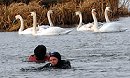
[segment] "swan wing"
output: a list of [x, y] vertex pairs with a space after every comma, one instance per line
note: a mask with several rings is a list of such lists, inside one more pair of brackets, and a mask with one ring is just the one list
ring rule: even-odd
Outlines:
[[[109, 23], [105, 23], [99, 30], [102, 32], [119, 32], [124, 31], [123, 26], [123, 24], [115, 22], [111, 22]], [[126, 30], [126, 29], [125, 28], [125, 30]]]
[[22, 34], [32, 34], [32, 29], [34, 28], [30, 27], [32, 28], [28, 28], [23, 31], [20, 31], [17, 33]]
[[81, 26], [76, 30], [80, 31], [89, 31], [90, 30], [91, 32], [93, 25], [93, 23], [87, 23], [89, 24], [85, 24]]
[[59, 27], [48, 27], [50, 28], [44, 29], [42, 30], [37, 32], [39, 36], [40, 35], [58, 35], [67, 34], [72, 31], [68, 30], [67, 30], [63, 28]]
[[32, 34], [32, 31], [30, 31], [24, 30], [26, 31], [17, 32], [20, 34]]
[[50, 27], [49, 25], [42, 25], [37, 27], [40, 27], [38, 28], [46, 29]]

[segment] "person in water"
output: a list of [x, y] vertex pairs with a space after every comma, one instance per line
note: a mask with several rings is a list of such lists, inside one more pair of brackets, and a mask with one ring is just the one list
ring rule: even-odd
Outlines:
[[24, 71], [41, 71], [51, 69], [70, 69], [71, 67], [70, 61], [66, 60], [61, 60], [61, 56], [58, 52], [54, 52], [50, 54], [49, 63], [48, 63], [43, 66], [37, 68], [33, 67], [29, 68], [22, 68], [19, 70]]
[[46, 68], [57, 69], [70, 69], [71, 67], [71, 65], [69, 61], [67, 60], [61, 60], [61, 56], [58, 52], [54, 52], [50, 54], [50, 56], [49, 63], [48, 63], [42, 67], [39, 67], [38, 70], [41, 70]]
[[29, 56], [28, 61], [31, 62], [44, 63], [45, 61], [49, 61], [49, 53], [46, 53], [46, 47], [43, 45], [38, 45], [34, 50], [34, 54]]

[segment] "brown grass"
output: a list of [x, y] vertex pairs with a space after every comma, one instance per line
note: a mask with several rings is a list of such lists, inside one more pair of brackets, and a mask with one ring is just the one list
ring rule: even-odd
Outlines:
[[32, 27], [32, 17], [30, 16], [30, 12], [33, 11], [35, 11], [37, 14], [37, 20], [38, 24], [42, 25], [43, 24], [48, 24], [47, 14], [46, 16], [46, 14], [49, 9], [52, 9], [54, 13], [51, 15], [52, 23], [53, 21], [54, 25], [58, 25], [62, 27], [71, 27], [75, 26], [72, 24], [77, 24], [79, 21], [79, 17], [75, 15], [76, 10], [77, 11], [81, 11], [83, 16], [83, 22], [85, 23], [92, 22], [93, 20], [91, 15], [91, 11], [94, 7], [96, 9], [98, 14], [97, 17], [99, 21], [104, 21], [104, 10], [106, 6], [110, 6], [113, 11], [113, 13], [109, 14], [110, 18], [111, 19], [112, 19], [120, 15], [128, 15], [128, 11], [127, 8], [118, 8], [118, 0], [58, 0], [57, 2], [48, 4], [48, 7], [43, 7], [40, 0], [31, 0], [28, 5], [24, 3], [12, 3], [8, 6], [2, 5], [0, 5], [0, 30], [3, 31], [17, 31], [19, 28], [20, 24], [19, 20], [18, 23], [13, 23], [14, 19], [15, 19], [15, 15], [19, 14], [23, 17], [24, 21], [25, 28]]

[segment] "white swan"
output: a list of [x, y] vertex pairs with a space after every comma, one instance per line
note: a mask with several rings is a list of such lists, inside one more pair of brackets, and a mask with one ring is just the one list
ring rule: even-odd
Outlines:
[[[98, 28], [100, 28], [104, 25], [102, 24], [109, 23], [110, 23], [110, 21], [108, 17], [108, 12], [112, 12], [110, 8], [111, 7], [106, 7], [104, 13], [105, 18], [106, 22], [102, 23], [103, 22], [98, 22]], [[93, 30], [93, 27], [92, 28]]]
[[[53, 13], [52, 9], [51, 11], [50, 9], [47, 13], [47, 17], [49, 22], [49, 25], [42, 25], [40, 26], [38, 25], [39, 28], [44, 28], [45, 29], [51, 27], [49, 26], [53, 27], [54, 26], [52, 22], [50, 17], [51, 13]], [[36, 18], [35, 17], [35, 19], [36, 19]]]
[[92, 29], [90, 28], [94, 25], [92, 23], [84, 24], [83, 26], [82, 19], [82, 15], [80, 11], [76, 11], [78, 12], [75, 12], [77, 16], [78, 14], [80, 19], [78, 26], [77, 27], [77, 31], [87, 31]]
[[[54, 27], [52, 23], [50, 23], [51, 26], [45, 29], [44, 28], [40, 28], [39, 31], [36, 31], [36, 22], [37, 24], [36, 17], [36, 13], [35, 12], [31, 12], [31, 16], [33, 16], [33, 31], [32, 35], [58, 35], [67, 34], [73, 30], [67, 30], [63, 28], [59, 27]], [[50, 20], [49, 20], [50, 22], [52, 21]]]
[[[35, 28], [38, 30], [42, 29], [40, 30], [45, 29], [46, 29], [50, 27], [51, 26], [53, 26], [53, 24], [50, 17], [50, 14], [54, 12], [51, 10], [50, 9], [47, 13], [47, 17], [49, 22], [49, 25], [37, 25], [39, 26]], [[37, 20], [36, 19], [35, 16], [33, 19]], [[32, 26], [30, 29], [32, 30]], [[29, 12], [32, 13], [34, 12]]]
[[92, 9], [92, 16], [94, 20], [94, 27], [93, 25], [94, 32], [118, 32], [125, 31], [127, 29], [125, 28], [126, 29], [122, 28], [123, 27], [122, 24], [116, 22], [112, 22], [104, 24], [103, 25], [101, 28], [98, 28], [98, 22], [97, 21], [95, 9]]
[[23, 18], [19, 15], [17, 15], [15, 16], [16, 20], [19, 19], [21, 23], [21, 25], [19, 29], [18, 34], [32, 34], [32, 27], [30, 28], [28, 28], [24, 30], [24, 23]]
[[[110, 23], [110, 21], [108, 17], [108, 12], [112, 12], [110, 9], [110, 7], [106, 7], [104, 13], [105, 18], [106, 22], [102, 23], [103, 22], [98, 22], [98, 28], [100, 28], [104, 25], [102, 24], [109, 23]], [[93, 30], [94, 30], [92, 26], [91, 28]]]

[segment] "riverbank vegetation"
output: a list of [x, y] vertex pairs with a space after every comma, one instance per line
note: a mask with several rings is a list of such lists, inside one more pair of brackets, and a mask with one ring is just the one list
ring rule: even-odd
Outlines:
[[20, 14], [23, 18], [24, 20], [24, 24], [25, 28], [32, 27], [32, 16], [30, 16], [30, 12], [35, 11], [37, 14], [37, 21], [39, 25], [48, 24], [47, 14], [46, 16], [46, 14], [48, 10], [52, 9], [54, 13], [51, 15], [52, 23], [53, 21], [54, 25], [58, 25], [58, 26], [67, 28], [70, 27], [74, 27], [76, 23], [77, 25], [79, 21], [79, 17], [75, 15], [76, 10], [77, 11], [81, 11], [83, 16], [83, 21], [84, 23], [93, 22], [93, 20], [91, 15], [91, 11], [94, 7], [96, 9], [97, 13], [98, 22], [99, 21], [104, 21], [104, 10], [106, 6], [107, 6], [111, 7], [112, 11], [112, 13], [109, 13], [109, 16], [111, 20], [113, 20], [118, 17], [121, 16], [129, 15], [129, 13], [127, 7], [124, 7], [124, 5], [121, 5], [119, 8], [119, 1], [117, 0], [0, 0], [0, 31], [18, 31], [18, 30], [20, 26], [20, 22], [18, 21], [15, 23], [14, 24], [15, 16], [16, 15]]

